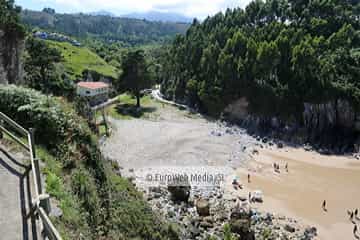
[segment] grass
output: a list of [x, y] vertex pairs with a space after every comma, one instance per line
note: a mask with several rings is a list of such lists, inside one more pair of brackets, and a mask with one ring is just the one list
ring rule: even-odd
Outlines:
[[[47, 151], [44, 147], [38, 146], [36, 149], [37, 157], [42, 160], [45, 164], [42, 170], [45, 177], [46, 188], [46, 192], [56, 199], [57, 205], [61, 209], [63, 214], [61, 219], [56, 218], [52, 218], [53, 223], [59, 231], [61, 235], [64, 239], [72, 239], [76, 237], [82, 233], [89, 232], [88, 226], [85, 218], [81, 212], [81, 208], [79, 200], [66, 186], [66, 178], [64, 178], [63, 166], [60, 161]], [[73, 231], [70, 236], [68, 229], [72, 229]], [[76, 226], [76, 229], [73, 229], [73, 226]]]
[[[136, 108], [136, 98], [128, 94], [123, 94], [118, 97], [120, 102], [111, 105], [105, 108], [106, 114], [112, 118], [119, 120], [129, 120], [137, 118], [153, 119], [158, 116], [157, 110], [161, 105], [161, 104], [152, 99], [149, 95], [146, 95], [141, 98], [141, 108], [139, 109]], [[101, 113], [99, 110], [96, 114], [97, 118], [101, 117]]]
[[67, 72], [74, 78], [82, 76], [82, 72], [85, 70], [91, 70], [108, 77], [117, 78], [118, 74], [116, 68], [112, 66], [107, 63], [100, 57], [86, 47], [78, 47], [74, 46], [69, 43], [65, 42], [47, 41], [51, 47], [53, 47], [59, 50], [64, 58], [64, 65]]

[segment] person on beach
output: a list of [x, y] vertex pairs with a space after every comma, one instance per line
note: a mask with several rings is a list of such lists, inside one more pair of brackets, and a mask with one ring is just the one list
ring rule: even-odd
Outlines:
[[353, 233], [355, 237], [357, 236], [358, 228], [356, 224], [354, 226]]
[[288, 172], [288, 163], [286, 163], [285, 168], [286, 172]]
[[248, 183], [252, 182], [250, 180], [250, 174], [248, 174]]
[[324, 200], [322, 205], [322, 209], [325, 211], [327, 211], [326, 206], [326, 200]]

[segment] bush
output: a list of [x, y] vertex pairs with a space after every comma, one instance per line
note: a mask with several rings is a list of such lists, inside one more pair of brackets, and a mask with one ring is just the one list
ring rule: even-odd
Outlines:
[[94, 138], [85, 120], [76, 114], [73, 106], [59, 98], [47, 97], [36, 91], [20, 87], [0, 85], [0, 111], [9, 116], [26, 128], [32, 127], [36, 128], [35, 140], [38, 145], [38, 155], [45, 163], [44, 172], [46, 176], [47, 189], [48, 193], [59, 201], [59, 205], [63, 212], [63, 216], [54, 222], [66, 239], [78, 239], [81, 235], [87, 239], [122, 239], [138, 238], [143, 239], [167, 239], [173, 232], [167, 231], [148, 206], [141, 195], [130, 182], [115, 174], [112, 164], [103, 158], [97, 145], [96, 138]]

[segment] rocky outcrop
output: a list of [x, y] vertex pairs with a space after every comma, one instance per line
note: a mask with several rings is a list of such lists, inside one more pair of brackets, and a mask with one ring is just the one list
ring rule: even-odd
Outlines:
[[210, 206], [208, 201], [204, 199], [198, 199], [200, 200], [196, 201], [196, 208], [199, 215], [200, 216], [209, 216], [210, 214]]
[[169, 186], [168, 184], [168, 190], [171, 194], [172, 198], [173, 201], [180, 202], [187, 202], [189, 198], [190, 194], [191, 187], [189, 184], [177, 185], [173, 184], [175, 185], [170, 184]]
[[248, 240], [255, 240], [255, 234], [253, 230], [251, 228], [251, 216], [250, 211], [249, 211], [245, 209], [239, 208], [232, 211], [230, 218], [230, 223], [231, 231], [241, 236], [241, 239]]
[[338, 127], [344, 129], [355, 129], [356, 123], [356, 115], [354, 109], [349, 102], [345, 100], [339, 99], [340, 100], [331, 101], [326, 103], [318, 104], [304, 103], [304, 107], [303, 118], [305, 127], [310, 130], [316, 130], [320, 132], [325, 132], [334, 128]]
[[0, 30], [0, 84], [21, 84], [23, 81], [23, 68], [21, 60], [25, 45], [24, 44], [24, 40], [22, 39], [13, 38], [9, 39], [6, 35], [4, 31]]
[[259, 114], [250, 114], [248, 110], [249, 103], [245, 98], [241, 98], [228, 106], [224, 111], [223, 115], [224, 119], [234, 122], [248, 129], [250, 133], [255, 132], [259, 134], [263, 134], [300, 144], [308, 142], [316, 144], [324, 144], [339, 148], [337, 152], [350, 151], [354, 150], [354, 144], [357, 140], [357, 136], [360, 131], [360, 116], [349, 101], [343, 99], [339, 99], [322, 103], [303, 103], [303, 114], [296, 114], [303, 117], [285, 119], [276, 115], [263, 117]]

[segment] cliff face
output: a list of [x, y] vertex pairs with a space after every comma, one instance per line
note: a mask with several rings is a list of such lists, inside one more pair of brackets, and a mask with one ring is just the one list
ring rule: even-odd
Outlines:
[[23, 39], [11, 39], [11, 40], [7, 38], [4, 31], [0, 30], [0, 83], [5, 84], [19, 84], [23, 83], [23, 68], [21, 59], [22, 55], [25, 45]]
[[321, 144], [336, 148], [340, 152], [353, 150], [354, 144], [359, 141], [358, 137], [360, 132], [360, 115], [353, 107], [349, 101], [343, 99], [339, 99], [327, 102], [315, 104], [313, 103], [303, 103], [302, 119], [284, 119], [277, 116], [266, 117], [248, 113], [248, 105], [246, 99], [242, 98], [228, 106], [225, 110], [223, 115], [226, 119], [239, 124], [247, 129], [251, 132], [263, 133], [275, 137], [298, 143], [302, 143], [311, 142], [315, 144]]

